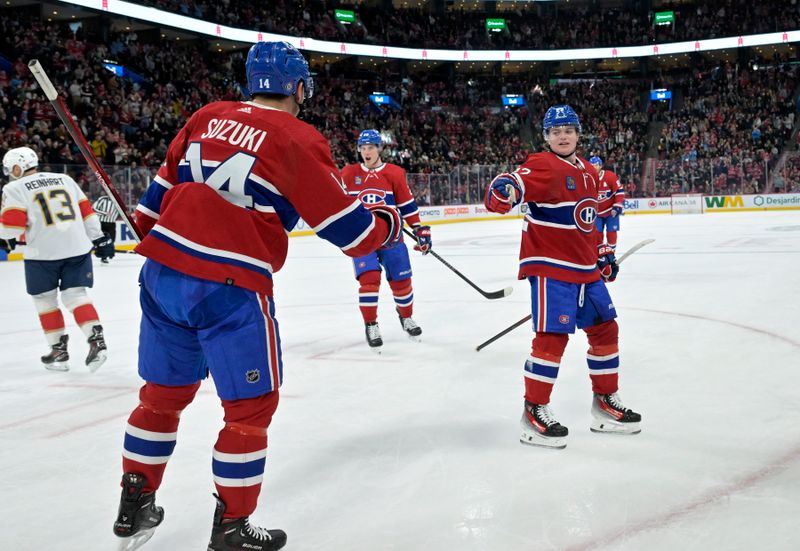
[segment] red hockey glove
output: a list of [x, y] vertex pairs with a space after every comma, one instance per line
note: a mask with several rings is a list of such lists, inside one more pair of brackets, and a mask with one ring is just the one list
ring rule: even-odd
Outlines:
[[385, 221], [389, 227], [387, 236], [382, 245], [386, 247], [396, 244], [402, 238], [402, 227], [403, 223], [399, 211], [392, 207], [384, 205], [365, 205], [376, 217]]
[[420, 251], [424, 256], [432, 249], [432, 242], [430, 226], [420, 225], [413, 226], [413, 232], [416, 239], [417, 243], [414, 247], [415, 250]]
[[499, 174], [490, 184], [487, 188], [484, 202], [486, 207], [489, 211], [504, 214], [510, 211], [518, 202], [522, 196], [522, 192], [520, 187], [516, 180], [511, 176], [507, 174]]
[[600, 245], [598, 249], [598, 258], [597, 265], [604, 281], [609, 282], [613, 282], [617, 277], [619, 270], [613, 249], [606, 245]]

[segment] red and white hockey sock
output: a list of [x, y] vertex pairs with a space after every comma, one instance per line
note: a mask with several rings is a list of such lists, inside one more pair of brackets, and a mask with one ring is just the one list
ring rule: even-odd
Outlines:
[[88, 295], [85, 287], [74, 287], [62, 291], [62, 301], [67, 308], [72, 314], [75, 320], [87, 338], [92, 336], [92, 327], [99, 324], [99, 316]]
[[39, 318], [41, 326], [45, 334], [46, 339], [49, 345], [57, 344], [64, 333], [65, 327], [65, 323], [63, 314], [58, 306], [57, 292], [55, 289], [47, 292], [32, 296]]
[[587, 361], [589, 369], [593, 392], [599, 394], [611, 394], [618, 390], [619, 351], [618, 344], [618, 325], [614, 319], [600, 324], [585, 328], [590, 347], [587, 353]]
[[532, 344], [532, 355], [525, 363], [525, 399], [534, 404], [544, 405], [549, 403], [553, 386], [556, 381], [561, 360], [569, 338], [568, 334], [537, 332]]
[[218, 494], [225, 505], [224, 518], [237, 518], [246, 517], [253, 513], [256, 507], [261, 487], [265, 466], [267, 450], [267, 429], [277, 408], [279, 397], [278, 391], [274, 391], [256, 398], [228, 401], [223, 399], [222, 404], [225, 410], [225, 426], [220, 432], [213, 451], [212, 469]]
[[406, 279], [394, 281], [389, 281], [397, 308], [397, 310], [401, 317], [406, 318], [411, 316], [413, 312], [413, 293], [411, 281], [411, 277]]
[[607, 231], [606, 234], [606, 241], [608, 246], [614, 250], [616, 250], [617, 244], [617, 232], [611, 231]]
[[140, 405], [131, 413], [126, 430], [123, 451], [123, 473], [131, 472], [143, 475], [146, 479], [145, 492], [151, 492], [157, 490], [161, 483], [165, 468], [176, 444], [178, 426], [181, 412], [193, 399], [200, 386], [199, 382], [192, 385], [173, 387], [147, 383], [140, 389]]
[[358, 279], [360, 284], [359, 291], [359, 305], [362, 316], [365, 322], [373, 322], [377, 320], [377, 312], [381, 275], [381, 271], [369, 271], [362, 274]]

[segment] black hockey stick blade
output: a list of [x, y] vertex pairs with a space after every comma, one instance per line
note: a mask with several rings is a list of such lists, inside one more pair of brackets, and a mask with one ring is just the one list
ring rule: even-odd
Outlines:
[[[487, 299], [499, 299], [510, 295], [513, 291], [513, 287], [508, 287], [495, 291], [485, 291], [479, 287], [434, 251], [431, 249], [428, 253], [441, 262], [474, 289]], [[416, 236], [404, 227], [402, 231], [416, 242]]]

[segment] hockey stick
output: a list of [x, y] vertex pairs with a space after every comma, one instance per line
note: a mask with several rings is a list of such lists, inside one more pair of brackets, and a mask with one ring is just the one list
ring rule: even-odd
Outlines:
[[[528, 315], [489, 339], [476, 347], [476, 351], [479, 351], [508, 333], [527, 322], [533, 317], [530, 313]], [[655, 241], [655, 239], [646, 239], [634, 245], [621, 256], [617, 261], [617, 265], [621, 264], [624, 260], [645, 246]]]
[[[431, 248], [427, 253], [432, 255], [483, 296], [488, 299], [498, 299], [509, 295], [513, 292], [513, 288], [509, 287], [496, 291], [485, 291], [479, 287], [434, 251]], [[403, 226], [403, 232], [413, 239], [416, 243], [417, 240], [415, 235]]]
[[104, 190], [112, 201], [120, 215], [126, 220], [133, 232], [137, 242], [141, 242], [143, 235], [135, 221], [128, 212], [124, 202], [108, 176], [95, 157], [80, 129], [74, 120], [65, 102], [60, 96], [42, 67], [38, 60], [34, 59], [29, 62], [28, 66], [34, 76], [62, 122]]

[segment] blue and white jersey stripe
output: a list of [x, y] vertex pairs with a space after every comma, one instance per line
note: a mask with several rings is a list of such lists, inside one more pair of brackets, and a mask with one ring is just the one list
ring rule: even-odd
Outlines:
[[217, 249], [205, 246], [190, 240], [171, 230], [170, 230], [157, 223], [150, 232], [152, 236], [165, 242], [187, 254], [209, 261], [237, 266], [254, 271], [270, 279], [272, 275], [272, 266], [268, 263], [250, 256], [221, 249]]
[[175, 448], [177, 437], [177, 432], [167, 433], [149, 431], [127, 424], [123, 449], [123, 456], [130, 460], [149, 465], [158, 465], [167, 463]]
[[535, 257], [528, 257], [520, 259], [520, 266], [533, 265], [542, 265], [554, 267], [582, 273], [590, 273], [596, 270], [596, 264], [582, 265], [550, 257], [540, 256]]
[[525, 218], [532, 223], [567, 229], [576, 229], [574, 215], [576, 202], [544, 203], [528, 202], [529, 212]]
[[220, 452], [216, 448], [213, 450], [212, 469], [215, 483], [224, 487], [245, 487], [260, 484], [263, 478], [267, 452], [266, 448], [252, 452], [236, 454]]

